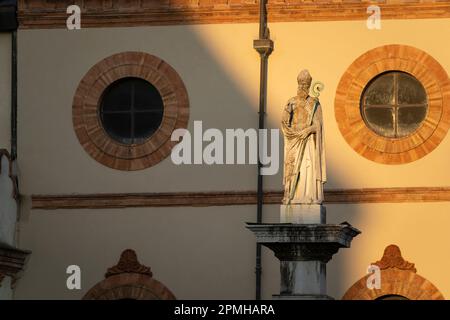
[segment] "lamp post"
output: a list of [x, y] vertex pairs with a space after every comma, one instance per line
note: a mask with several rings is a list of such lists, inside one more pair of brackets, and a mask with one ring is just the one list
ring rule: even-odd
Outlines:
[[[264, 129], [265, 127], [265, 113], [267, 102], [267, 83], [268, 59], [273, 50], [274, 46], [273, 42], [270, 38], [270, 33], [267, 24], [267, 0], [260, 0], [260, 10], [259, 15], [260, 19], [259, 24], [259, 39], [254, 40], [253, 45], [254, 49], [260, 54], [260, 81], [259, 104], [259, 130]], [[262, 223], [263, 191], [263, 177], [261, 173], [262, 168], [262, 164], [258, 156], [257, 200], [257, 223]], [[261, 244], [258, 243], [256, 250], [256, 265], [255, 269], [256, 277], [256, 299], [261, 300], [261, 275], [262, 271], [261, 264]], [[258, 155], [259, 153], [259, 142], [258, 144]]]

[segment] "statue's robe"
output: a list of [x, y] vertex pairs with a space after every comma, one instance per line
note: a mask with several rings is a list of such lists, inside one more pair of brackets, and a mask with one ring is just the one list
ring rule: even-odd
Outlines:
[[[284, 163], [284, 178], [283, 180], [285, 189], [283, 203], [288, 204], [319, 204], [323, 202], [323, 185], [326, 181], [326, 173], [322, 111], [318, 99], [309, 96], [305, 101], [300, 101], [297, 96], [289, 100], [284, 109], [282, 123], [282, 130], [285, 136], [284, 153], [285, 158]], [[305, 138], [300, 137], [301, 132], [311, 126], [314, 126], [316, 131]], [[314, 107], [317, 102], [317, 106], [314, 112]]]

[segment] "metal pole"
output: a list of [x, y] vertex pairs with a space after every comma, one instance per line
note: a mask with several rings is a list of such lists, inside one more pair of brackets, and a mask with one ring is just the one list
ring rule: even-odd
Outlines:
[[[267, 0], [260, 0], [260, 12], [259, 35], [259, 39], [254, 40], [254, 48], [260, 55], [260, 75], [259, 112], [259, 123], [258, 127], [260, 131], [265, 128], [265, 117], [267, 101], [267, 83], [268, 59], [273, 50], [273, 42], [270, 38], [269, 30], [267, 26], [267, 9], [266, 11]], [[261, 173], [262, 167], [259, 156], [258, 158], [257, 200], [257, 223], [262, 223], [263, 203], [264, 196], [263, 189], [263, 177]], [[261, 245], [257, 243], [256, 252], [256, 265], [255, 269], [256, 277], [256, 300], [261, 300], [261, 278], [262, 272], [261, 249]], [[259, 143], [258, 145], [258, 155], [259, 153]]]
[[11, 34], [12, 39], [11, 44], [12, 44], [11, 63], [11, 159], [14, 161], [17, 157], [17, 32], [15, 29]]

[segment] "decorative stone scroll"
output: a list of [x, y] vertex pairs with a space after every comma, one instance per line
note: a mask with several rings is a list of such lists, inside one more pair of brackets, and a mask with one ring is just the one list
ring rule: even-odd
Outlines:
[[416, 268], [414, 267], [414, 263], [411, 263], [403, 259], [401, 252], [398, 246], [394, 245], [389, 245], [385, 250], [382, 259], [372, 264], [378, 266], [382, 270], [392, 268], [396, 268], [402, 270], [408, 270], [416, 273]]
[[151, 277], [153, 275], [150, 268], [146, 266], [140, 264], [137, 258], [135, 251], [130, 249], [126, 249], [128, 250], [123, 251], [118, 264], [108, 269], [107, 273], [105, 274], [105, 278], [115, 275], [125, 273], [135, 273], [147, 275]]
[[431, 282], [416, 273], [416, 269], [413, 263], [406, 261], [402, 256], [399, 247], [395, 245], [391, 245], [385, 248], [383, 257], [378, 261], [372, 264], [379, 266], [381, 270], [381, 289], [369, 289], [367, 286], [367, 279], [370, 275], [365, 276], [352, 285], [344, 295], [342, 300], [373, 300], [382, 298], [388, 296], [395, 296], [405, 298], [411, 300], [444, 300], [444, 296], [440, 292]]
[[160, 282], [154, 279], [150, 267], [140, 264], [134, 250], [128, 249], [122, 252], [118, 264], [108, 269], [105, 275], [105, 279], [97, 284], [86, 293], [82, 300], [120, 300], [124, 299], [141, 300], [176, 300], [174, 294], [165, 286]]

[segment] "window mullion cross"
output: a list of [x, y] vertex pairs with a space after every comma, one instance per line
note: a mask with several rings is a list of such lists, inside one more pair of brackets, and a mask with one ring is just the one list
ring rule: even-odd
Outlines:
[[393, 117], [394, 133], [394, 137], [397, 138], [398, 136], [398, 107], [399, 109], [398, 100], [398, 73], [394, 73], [394, 94], [393, 113]]
[[131, 121], [131, 142], [134, 143], [135, 141], [135, 99], [135, 84], [133, 83], [131, 83], [131, 105], [130, 109]]
[[136, 110], [135, 109], [135, 113], [161, 113], [161, 110], [158, 110], [151, 107], [145, 107], [144, 109]]

